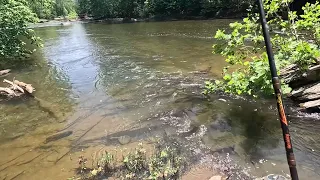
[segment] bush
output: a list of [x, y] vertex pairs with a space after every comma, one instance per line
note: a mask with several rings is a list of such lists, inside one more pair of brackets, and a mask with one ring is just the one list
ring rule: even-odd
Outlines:
[[[231, 72], [228, 71], [229, 67], [226, 67], [223, 72], [224, 76], [222, 81], [218, 80], [214, 82], [206, 82], [206, 89], [204, 93], [209, 93], [217, 90], [221, 90], [227, 93], [242, 95], [243, 94], [257, 96], [261, 94], [268, 95], [274, 94], [271, 81], [268, 59], [265, 50], [264, 40], [259, 19], [259, 14], [252, 12], [240, 22], [230, 23], [231, 34], [223, 30], [217, 30], [215, 37], [220, 43], [213, 45], [214, 53], [220, 54], [226, 57], [226, 61], [231, 65], [236, 65], [237, 69]], [[278, 70], [290, 64], [297, 64], [301, 72], [305, 71], [316, 62], [320, 55], [319, 47], [320, 43], [320, 6], [318, 2], [314, 4], [307, 3], [303, 9], [305, 13], [299, 17], [296, 12], [290, 11], [289, 7], [292, 0], [283, 1], [275, 0], [266, 0], [264, 4], [267, 14], [268, 23], [273, 33], [271, 40]], [[291, 90], [287, 84], [282, 84], [283, 94], [289, 93]], [[288, 21], [279, 15], [288, 12]]]
[[[31, 53], [35, 50], [26, 48], [26, 45], [30, 40], [32, 44], [40, 45], [39, 38], [35, 36], [34, 31], [28, 28], [28, 24], [37, 22], [36, 15], [30, 10], [26, 1], [24, 0], [0, 0], [0, 40], [1, 44], [0, 53], [0, 58], [12, 58], [21, 57]], [[22, 40], [26, 38], [28, 40]]]
[[68, 17], [66, 18], [71, 19], [77, 19], [78, 18], [78, 14], [74, 11], [71, 11], [68, 15]]

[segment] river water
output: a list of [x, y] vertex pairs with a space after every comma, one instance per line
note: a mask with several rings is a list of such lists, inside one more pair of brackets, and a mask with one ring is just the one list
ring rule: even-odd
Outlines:
[[[36, 88], [35, 99], [26, 98], [0, 102], [0, 179], [65, 179], [73, 176], [77, 163], [77, 157], [84, 154], [90, 157], [101, 149], [134, 148], [140, 142], [151, 144], [155, 138], [161, 138], [167, 143], [174, 143], [186, 152], [193, 163], [203, 163], [231, 177], [228, 179], [250, 179], [271, 174], [280, 174], [286, 176], [288, 172], [281, 132], [274, 100], [236, 98], [218, 94], [207, 97], [201, 95], [204, 81], [221, 77], [221, 70], [226, 64], [221, 56], [212, 54], [213, 35], [218, 28], [226, 28], [230, 20], [216, 20], [214, 21], [192, 21], [158, 22], [127, 24], [91, 24], [75, 23], [69, 26], [40, 27], [35, 30], [43, 40], [44, 48], [37, 51], [32, 57], [34, 61], [21, 67], [5, 78], [10, 80], [14, 78], [31, 84]], [[319, 180], [320, 161], [319, 118], [318, 114], [304, 114], [297, 111], [287, 102], [294, 147], [301, 179]], [[46, 143], [46, 138], [57, 132], [72, 132], [69, 136]], [[128, 136], [132, 139], [129, 144], [121, 145], [117, 139], [123, 136]]]

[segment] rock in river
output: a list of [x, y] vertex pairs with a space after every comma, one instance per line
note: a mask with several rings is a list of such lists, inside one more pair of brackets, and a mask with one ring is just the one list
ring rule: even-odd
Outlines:
[[131, 137], [127, 135], [122, 135], [124, 136], [114, 137], [109, 138], [112, 139], [117, 139], [120, 144], [123, 145], [130, 143], [132, 138]]
[[292, 97], [300, 101], [307, 101], [320, 99], [320, 82], [319, 82], [317, 83], [316, 83], [301, 87], [293, 90], [291, 94], [292, 94]]

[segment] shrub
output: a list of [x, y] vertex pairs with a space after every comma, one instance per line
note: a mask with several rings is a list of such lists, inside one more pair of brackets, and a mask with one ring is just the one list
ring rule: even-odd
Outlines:
[[[235, 71], [229, 72], [229, 66], [223, 70], [223, 80], [217, 80], [214, 82], [206, 81], [206, 88], [204, 93], [208, 93], [221, 90], [227, 93], [236, 94], [240, 95], [244, 94], [256, 96], [261, 94], [268, 95], [273, 94], [273, 91], [269, 68], [268, 59], [265, 50], [264, 40], [259, 19], [259, 14], [250, 11], [249, 15], [240, 22], [235, 22], [230, 24], [231, 33], [228, 33], [224, 30], [217, 30], [215, 37], [219, 42], [213, 46], [215, 53], [223, 55], [228, 63], [237, 67]], [[266, 0], [264, 3], [266, 11], [266, 16], [272, 32], [277, 32], [272, 34], [271, 40], [278, 70], [290, 64], [298, 64], [300, 71], [305, 71], [316, 62], [320, 55], [319, 47], [320, 43], [320, 5], [318, 2], [314, 4], [307, 3], [303, 9], [305, 13], [299, 17], [296, 12], [290, 11], [289, 7], [292, 0], [281, 1], [277, 0]], [[291, 90], [287, 84], [282, 84], [283, 94], [289, 93]], [[288, 21], [279, 15], [288, 12]]]
[[31, 45], [32, 44], [40, 45], [39, 38], [35, 36], [34, 31], [28, 28], [28, 24], [37, 22], [36, 15], [30, 10], [26, 1], [24, 0], [0, 0], [0, 40], [1, 44], [0, 53], [0, 58], [12, 58], [21, 57], [32, 53], [35, 49], [29, 49], [25, 46], [31, 41]]

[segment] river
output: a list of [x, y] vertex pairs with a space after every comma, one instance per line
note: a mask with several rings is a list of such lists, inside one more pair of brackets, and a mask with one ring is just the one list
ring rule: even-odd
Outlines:
[[[234, 98], [221, 94], [214, 94], [209, 98], [202, 95], [204, 81], [221, 77], [221, 69], [227, 65], [221, 56], [212, 54], [213, 36], [217, 29], [226, 27], [231, 20], [215, 20], [213, 21], [186, 21], [115, 24], [74, 23], [69, 26], [57, 26], [36, 28], [36, 32], [43, 40], [44, 48], [40, 49], [32, 56], [33, 61], [21, 67], [5, 78], [10, 80], [14, 78], [31, 84], [36, 88], [35, 99], [27, 98], [0, 102], [0, 179], [65, 179], [74, 175], [74, 170], [77, 166], [77, 158], [84, 153], [89, 158], [100, 149], [134, 148], [139, 142], [150, 143], [153, 138], [161, 138], [168, 143], [177, 142], [178, 146], [186, 152], [194, 163], [203, 163], [229, 175], [233, 179], [251, 179], [271, 174], [279, 174], [287, 176], [288, 171], [280, 126], [274, 100], [243, 98]], [[320, 142], [319, 137], [320, 123], [318, 114], [305, 114], [297, 111], [289, 101], [286, 102], [300, 179], [316, 180], [320, 179]], [[46, 138], [58, 131], [73, 131], [70, 136], [46, 143]], [[131, 143], [124, 145], [119, 144], [116, 138], [124, 135], [131, 137]]]

